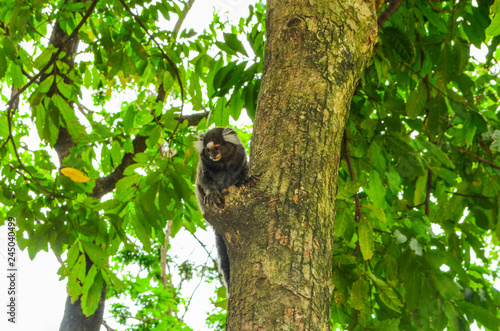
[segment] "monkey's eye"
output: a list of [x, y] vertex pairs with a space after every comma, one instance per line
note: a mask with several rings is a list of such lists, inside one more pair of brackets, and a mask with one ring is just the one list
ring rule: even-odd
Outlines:
[[218, 151], [219, 151], [220, 147], [220, 145], [218, 145], [212, 144], [214, 145], [210, 145], [206, 147], [207, 150]]

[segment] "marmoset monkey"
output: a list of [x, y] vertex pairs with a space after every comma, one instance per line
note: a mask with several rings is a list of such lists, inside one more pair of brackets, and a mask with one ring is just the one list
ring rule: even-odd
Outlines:
[[[220, 194], [225, 188], [234, 185], [239, 187], [247, 182], [249, 178], [249, 168], [246, 151], [237, 134], [233, 129], [217, 127], [200, 136], [198, 141], [195, 142], [195, 147], [200, 156], [197, 170], [196, 189], [196, 195], [201, 212], [204, 214], [205, 203], [220, 202]], [[229, 289], [230, 273], [230, 268], [227, 247], [221, 234], [214, 230], [216, 239], [216, 243], [219, 259], [219, 271], [222, 275], [227, 290]]]

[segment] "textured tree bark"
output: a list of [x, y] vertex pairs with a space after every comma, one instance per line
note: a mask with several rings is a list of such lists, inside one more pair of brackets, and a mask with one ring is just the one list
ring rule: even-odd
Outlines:
[[373, 1], [355, 0], [280, 0], [269, 0], [267, 5], [266, 34], [267, 40], [263, 76], [251, 147], [251, 173], [261, 175], [255, 186], [238, 189], [232, 187], [222, 209], [212, 206], [207, 209], [205, 217], [225, 238], [229, 248], [231, 271], [230, 297], [228, 309], [227, 330], [330, 330], [329, 315], [332, 289], [331, 280], [335, 202], [342, 136], [352, 96], [362, 71], [370, 57], [377, 34], [377, 23]]

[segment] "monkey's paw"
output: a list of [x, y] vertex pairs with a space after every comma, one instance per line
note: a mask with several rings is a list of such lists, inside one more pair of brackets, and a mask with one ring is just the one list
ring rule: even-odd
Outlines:
[[218, 206], [220, 208], [224, 206], [224, 199], [221, 193], [211, 193], [207, 195], [206, 195], [204, 199], [205, 205], [214, 204]]

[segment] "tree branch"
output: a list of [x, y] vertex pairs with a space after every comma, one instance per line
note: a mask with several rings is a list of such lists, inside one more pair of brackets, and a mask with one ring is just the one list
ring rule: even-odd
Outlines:
[[175, 40], [187, 15], [189, 11], [192, 7], [195, 1], [196, 0], [189, 0], [182, 14], [182, 15], [177, 22], [172, 32], [172, 36], [174, 40]]
[[209, 112], [206, 111], [202, 113], [197, 113], [189, 115], [181, 115], [176, 118], [175, 119], [179, 121], [181, 123], [186, 120], [188, 121], [188, 126], [197, 126], [198, 124], [203, 118], [207, 118], [209, 113]]
[[389, 0], [389, 5], [385, 11], [380, 15], [377, 21], [378, 26], [379, 30], [380, 30], [382, 26], [397, 9], [398, 9], [402, 2], [402, 0]]
[[499, 169], [500, 169], [500, 166], [497, 164], [493, 162], [483, 158], [469, 151], [465, 148], [464, 147], [454, 146], [458, 149], [482, 162], [487, 164], [494, 168]]
[[161, 248], [160, 250], [161, 256], [161, 280], [162, 284], [165, 289], [168, 287], [167, 280], [166, 272], [167, 258], [167, 252], [168, 248], [169, 238], [171, 234], [172, 220], [169, 220], [167, 224], [167, 230], [165, 234], [164, 243]]

